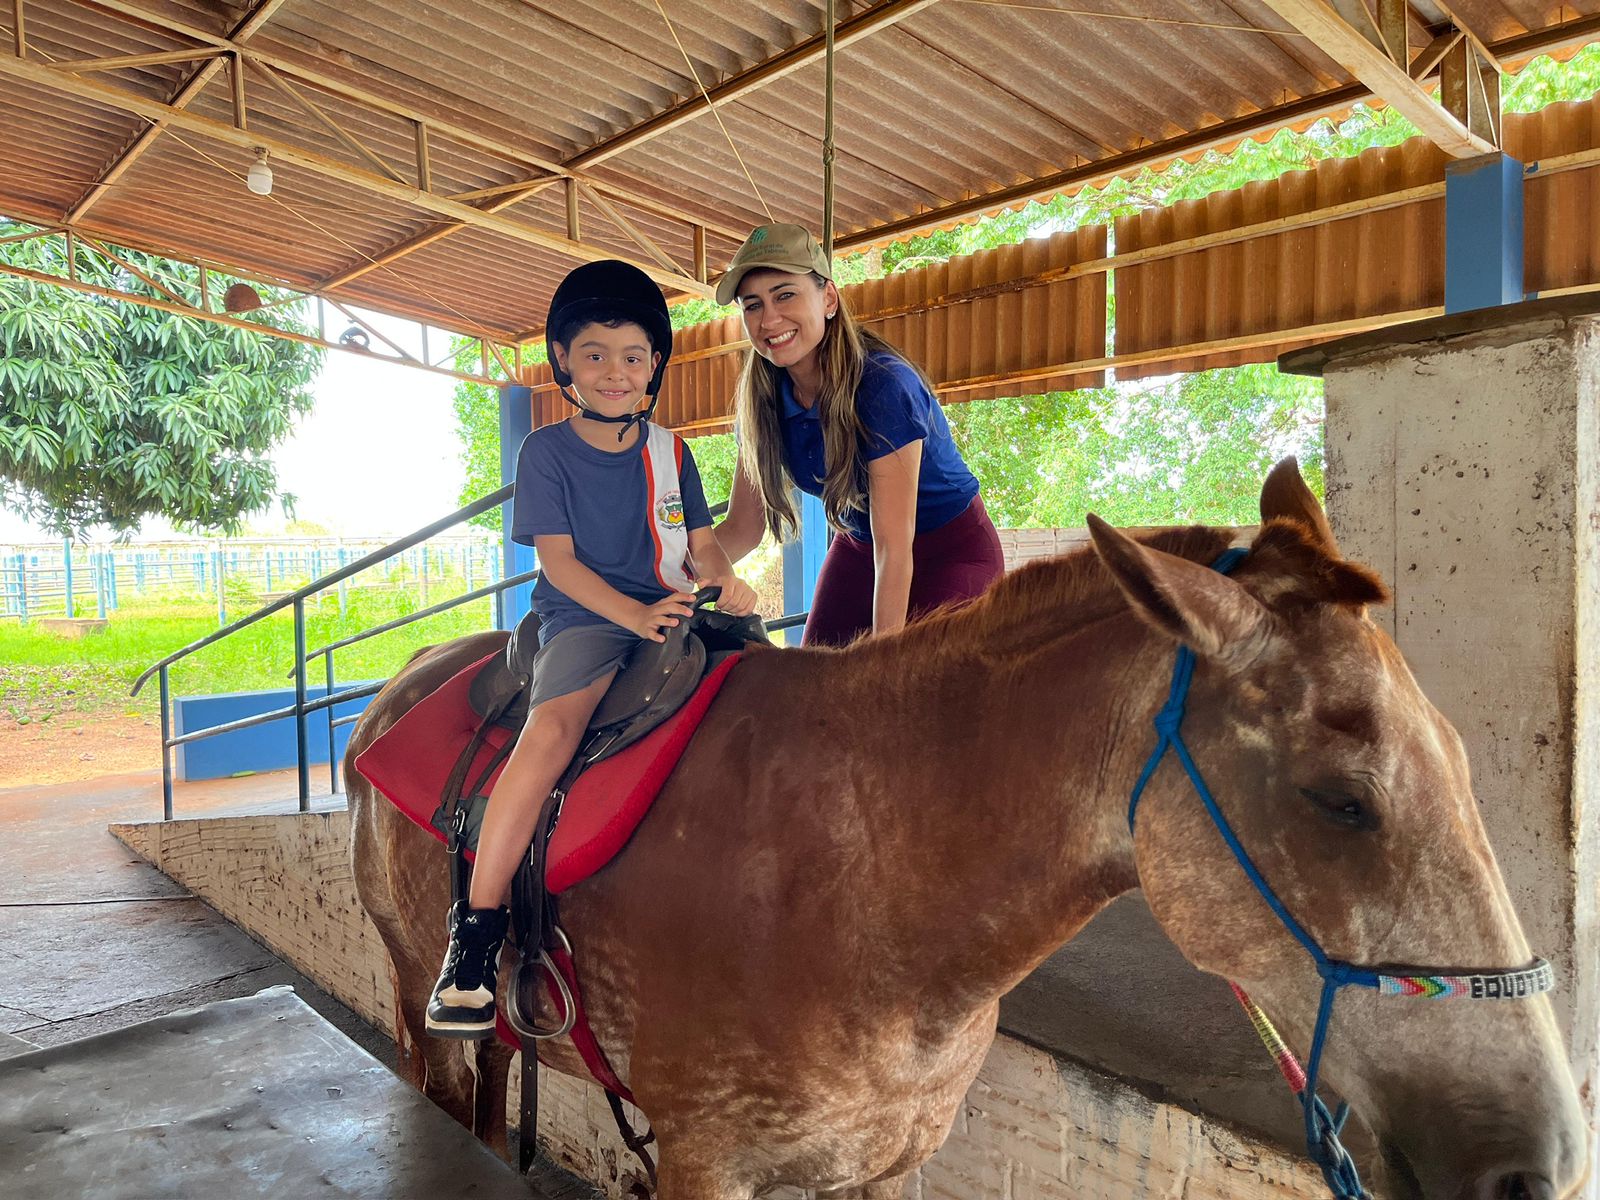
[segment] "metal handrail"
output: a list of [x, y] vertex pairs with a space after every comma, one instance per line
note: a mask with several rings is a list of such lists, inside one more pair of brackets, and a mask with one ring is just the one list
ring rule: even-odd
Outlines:
[[287, 607], [302, 603], [308, 597], [394, 556], [462, 521], [467, 520], [508, 499], [514, 492], [515, 484], [509, 484], [447, 516], [395, 541], [303, 586], [254, 612], [170, 654], [148, 668], [136, 680], [129, 694], [136, 696], [152, 675], [196, 651]]
[[[159, 675], [160, 687], [164, 819], [173, 819], [172, 748], [214, 736], [289, 718], [295, 719], [300, 812], [309, 811], [309, 768], [306, 718], [314, 712], [326, 711], [332, 788], [337, 793], [337, 765], [333, 756], [335, 729], [359, 719], [359, 713], [336, 718], [332, 712], [338, 704], [375, 695], [389, 680], [370, 682], [335, 691], [333, 657], [334, 651], [447, 610], [537, 580], [538, 569], [508, 577], [307, 652], [305, 644], [305, 599], [333, 586], [511, 498], [516, 485], [510, 484], [287, 594], [252, 613], [166, 656], [140, 674], [130, 692], [135, 696], [152, 675]], [[187, 656], [281, 610], [293, 607], [296, 666], [288, 673], [295, 683], [295, 703], [281, 708], [175, 736], [171, 732], [170, 666]], [[326, 670], [326, 694], [315, 700], [308, 698], [305, 671], [308, 661], [323, 656]], [[769, 632], [801, 625], [808, 616], [803, 612], [764, 623]], [[712, 517], [725, 514], [727, 502], [710, 507]]]
[[174, 747], [217, 735], [296, 716], [302, 711], [307, 715], [348, 701], [374, 695], [387, 685], [388, 679], [354, 686], [313, 700], [308, 699], [303, 706], [291, 705], [170, 738], [169, 745]]
[[[534, 569], [459, 595], [416, 612], [410, 613], [307, 652], [307, 662], [320, 656], [439, 613], [468, 602], [538, 579], [540, 572]], [[286, 673], [286, 678], [293, 678], [298, 668]]]

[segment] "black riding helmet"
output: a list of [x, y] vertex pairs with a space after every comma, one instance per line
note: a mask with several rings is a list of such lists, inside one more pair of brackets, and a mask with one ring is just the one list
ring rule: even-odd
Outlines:
[[[583, 417], [622, 425], [619, 441], [632, 423], [645, 421], [652, 415], [672, 350], [672, 331], [665, 298], [659, 286], [638, 268], [619, 260], [601, 260], [582, 265], [569, 273], [558, 287], [552, 299], [546, 322], [547, 351], [552, 374], [566, 399], [581, 410]], [[556, 331], [575, 306], [598, 302], [608, 311], [642, 326], [661, 358], [646, 389], [650, 402], [642, 412], [609, 418], [593, 412], [569, 391], [572, 376], [558, 364], [554, 348]]]

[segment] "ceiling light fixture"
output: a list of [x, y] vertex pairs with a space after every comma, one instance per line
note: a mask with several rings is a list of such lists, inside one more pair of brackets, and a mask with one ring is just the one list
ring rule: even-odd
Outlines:
[[253, 194], [267, 196], [272, 193], [274, 179], [273, 172], [267, 161], [268, 153], [265, 148], [256, 148], [256, 160], [249, 167], [246, 178], [247, 187]]

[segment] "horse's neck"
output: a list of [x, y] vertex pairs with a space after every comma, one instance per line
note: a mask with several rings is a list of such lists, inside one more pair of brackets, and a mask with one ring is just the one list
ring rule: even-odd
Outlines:
[[1126, 820], [1127, 795], [1153, 739], [1148, 718], [1160, 699], [1162, 650], [1131, 615], [1095, 623], [1020, 661], [987, 661], [981, 654], [910, 668], [924, 675], [912, 690], [926, 711], [909, 711], [906, 744], [915, 748], [897, 764], [906, 783], [893, 817], [921, 847], [921, 869], [905, 872], [904, 885], [917, 894], [904, 930], [906, 954], [932, 953], [956, 1006], [992, 1002], [1074, 934], [1108, 901], [1137, 884]]

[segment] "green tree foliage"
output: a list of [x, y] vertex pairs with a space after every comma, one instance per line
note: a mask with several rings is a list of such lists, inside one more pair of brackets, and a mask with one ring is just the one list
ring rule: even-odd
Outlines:
[[1159, 382], [949, 406], [947, 413], [956, 442], [983, 484], [985, 503], [996, 523], [1004, 527], [1077, 527], [1090, 510], [1118, 525], [1253, 522], [1261, 480], [1273, 462], [1288, 454], [1298, 455], [1313, 491], [1322, 491], [1322, 395], [1319, 381], [1282, 375], [1269, 363], [1171, 377]]
[[[277, 474], [270, 455], [291, 431], [292, 418], [312, 407], [308, 385], [322, 362], [321, 349], [20, 278], [0, 275], [0, 503], [62, 536], [78, 536], [94, 526], [131, 533], [146, 516], [159, 515], [185, 529], [237, 531], [244, 516], [267, 507], [277, 495]], [[66, 275], [66, 244], [58, 237], [38, 238], [0, 246], [4, 262], [45, 273]], [[135, 274], [79, 244], [74, 251], [78, 278], [138, 294], [158, 294]], [[191, 269], [132, 251], [118, 253], [175, 292], [199, 299]], [[294, 324], [281, 309], [254, 318], [285, 328]], [[0, 235], [26, 230], [0, 221]]]

